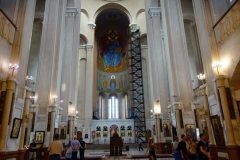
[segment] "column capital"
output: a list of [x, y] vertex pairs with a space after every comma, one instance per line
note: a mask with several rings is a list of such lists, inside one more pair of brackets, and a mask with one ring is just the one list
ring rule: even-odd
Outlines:
[[78, 11], [76, 7], [66, 7], [66, 17], [74, 17], [75, 18], [78, 13]]
[[183, 102], [174, 102], [173, 105], [174, 109], [177, 110], [181, 110], [181, 105], [183, 105]]
[[216, 76], [213, 80], [216, 84], [218, 89], [220, 87], [225, 87], [225, 85], [224, 80], [228, 78], [228, 77], [223, 75], [220, 75]]
[[58, 107], [57, 108], [57, 104], [49, 104], [48, 106], [51, 110], [51, 112], [56, 112]]
[[14, 91], [15, 89], [16, 84], [18, 84], [17, 80], [15, 79], [17, 78], [8, 78], [7, 81], [7, 88], [5, 89]]
[[29, 107], [30, 111], [29, 109], [29, 112], [37, 112], [37, 109], [39, 105], [35, 104], [31, 104]]
[[161, 13], [161, 8], [159, 7], [150, 7], [148, 12], [151, 17], [151, 18], [156, 17], [160, 17]]
[[200, 111], [200, 115], [207, 115], [207, 114], [205, 110], [205, 109], [202, 108]]
[[93, 47], [94, 46], [90, 44], [86, 44], [88, 45], [85, 45], [85, 49], [88, 51], [92, 51]]
[[69, 120], [74, 121], [76, 116], [74, 115], [69, 115], [68, 114]]
[[62, 115], [63, 108], [59, 107], [59, 115]]
[[131, 32], [135, 32], [138, 28], [139, 30], [139, 28], [136, 23], [133, 23], [129, 24], [129, 26], [131, 30]]
[[200, 103], [196, 102], [191, 102], [191, 104], [195, 106], [195, 109], [200, 109], [200, 106], [199, 108]]
[[96, 24], [94, 23], [88, 23], [89, 28], [92, 30], [94, 30], [96, 28]]

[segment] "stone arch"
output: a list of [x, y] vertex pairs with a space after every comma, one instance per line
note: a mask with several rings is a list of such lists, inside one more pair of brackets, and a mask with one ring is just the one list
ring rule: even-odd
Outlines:
[[97, 19], [102, 13], [112, 10], [110, 9], [112, 9], [116, 10], [123, 14], [124, 15], [125, 15], [129, 22], [129, 23], [132, 22], [132, 17], [127, 9], [121, 5], [116, 3], [110, 3], [106, 4], [100, 7], [95, 13], [93, 19], [95, 23]]
[[239, 61], [236, 66], [233, 73], [232, 77], [229, 83], [231, 87], [233, 87], [235, 89], [240, 89], [240, 83], [239, 85], [240, 79], [240, 61]]
[[140, 14], [146, 11], [144, 10], [146, 9], [142, 9], [138, 10], [138, 12], [136, 14], [136, 20]]
[[191, 21], [195, 23], [195, 18], [193, 14], [183, 14], [183, 20], [187, 20]]
[[85, 9], [81, 9], [81, 12], [86, 15], [86, 16], [89, 20], [89, 15], [87, 11]]
[[80, 42], [79, 40], [80, 45], [83, 45], [88, 44], [88, 40], [85, 35], [81, 34], [80, 35]]

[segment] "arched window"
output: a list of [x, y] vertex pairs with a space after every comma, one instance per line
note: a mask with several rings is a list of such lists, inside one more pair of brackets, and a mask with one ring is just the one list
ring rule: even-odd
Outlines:
[[115, 94], [110, 94], [108, 101], [108, 119], [118, 119], [119, 117], [119, 105], [118, 96]]
[[121, 98], [121, 117], [119, 118], [124, 119], [126, 119], [130, 117], [131, 116], [130, 113], [130, 108], [128, 102], [128, 96], [127, 92], [123, 92], [125, 93], [122, 93]]
[[98, 118], [101, 119], [106, 119], [105, 110], [105, 108], [106, 104], [105, 106], [106, 102], [105, 104], [106, 98], [106, 97], [105, 93], [101, 93], [103, 92], [99, 93], [98, 102]]

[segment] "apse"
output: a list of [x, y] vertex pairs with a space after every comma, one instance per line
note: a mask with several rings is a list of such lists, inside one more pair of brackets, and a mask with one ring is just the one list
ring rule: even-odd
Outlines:
[[96, 23], [97, 28], [95, 34], [97, 42], [97, 77], [96, 81], [97, 85], [96, 91], [97, 95], [97, 102], [94, 113], [96, 119], [128, 119], [131, 111], [129, 103], [129, 81], [128, 77], [129, 71], [128, 66], [129, 68], [127, 41], [127, 31], [129, 27], [129, 21], [121, 11], [114, 9], [108, 9], [100, 14], [97, 18]]

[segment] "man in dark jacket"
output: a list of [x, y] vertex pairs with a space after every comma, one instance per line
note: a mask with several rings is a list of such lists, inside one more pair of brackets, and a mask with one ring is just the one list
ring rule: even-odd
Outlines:
[[86, 144], [84, 140], [83, 142], [83, 138], [80, 138], [80, 145], [81, 143], [80, 152], [80, 160], [84, 160], [84, 152], [86, 148]]
[[186, 141], [187, 137], [183, 134], [182, 136], [181, 134], [182, 141], [180, 142], [179, 143], [177, 148], [180, 153], [180, 155], [182, 159], [183, 160], [187, 160], [187, 154], [188, 154], [186, 145]]

